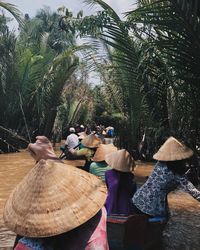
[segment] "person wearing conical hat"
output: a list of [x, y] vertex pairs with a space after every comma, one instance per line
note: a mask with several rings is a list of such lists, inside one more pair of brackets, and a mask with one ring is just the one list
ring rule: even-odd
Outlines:
[[84, 132], [80, 132], [79, 134], [78, 132], [79, 144], [79, 149], [85, 148], [84, 147], [82, 143], [82, 140], [88, 135]]
[[78, 133], [79, 142], [80, 141], [81, 141], [88, 135], [84, 132], [82, 132]]
[[104, 145], [106, 144], [100, 144], [97, 149], [92, 160], [93, 161], [90, 165], [90, 167], [89, 172], [99, 177], [103, 181], [105, 182], [105, 172], [110, 169], [112, 168], [105, 162], [105, 158], [106, 154], [117, 151], [117, 147], [116, 147], [112, 144]]
[[84, 148], [77, 151], [76, 152], [75, 154], [78, 156], [85, 156], [89, 161], [92, 158], [95, 152], [97, 147], [101, 144], [101, 140], [97, 137], [96, 136], [95, 134], [89, 134], [91, 135], [86, 135], [82, 140], [81, 142], [84, 147]]
[[167, 198], [168, 193], [174, 190], [179, 186], [186, 191], [197, 200], [200, 201], [200, 191], [195, 188], [193, 184], [189, 181], [185, 175], [186, 169], [185, 164], [185, 160], [189, 158], [193, 155], [193, 151], [189, 148], [173, 137], [169, 137], [153, 157], [157, 162], [154, 169], [152, 173], [147, 180], [140, 189], [138, 189], [134, 195], [133, 200], [135, 211], [135, 213], [141, 213], [145, 214], [149, 216], [162, 216], [168, 218], [169, 216], [169, 210]]
[[100, 179], [93, 175], [72, 166], [67, 166], [63, 163], [53, 160], [40, 160], [16, 187], [12, 192], [5, 205], [3, 216], [5, 224], [9, 229], [22, 237], [17, 243], [14, 250], [44, 250], [48, 249], [61, 250], [71, 249], [78, 250], [101, 249], [108, 250], [106, 227], [106, 211], [104, 205], [107, 194], [106, 187]]
[[105, 156], [105, 160], [112, 169], [105, 172], [105, 179], [108, 190], [108, 194], [105, 205], [108, 215], [117, 214], [130, 215], [133, 211], [132, 198], [136, 188], [134, 181], [134, 176], [132, 172], [135, 166], [134, 160], [126, 149], [122, 149], [115, 152], [110, 153]]
[[89, 168], [91, 163], [91, 159], [94, 155], [97, 147], [101, 144], [101, 140], [94, 134], [93, 133], [91, 134], [86, 136], [82, 139], [81, 143], [83, 146], [82, 148], [76, 151], [75, 151], [73, 155], [78, 157], [82, 157], [84, 156], [86, 160], [86, 162], [83, 168], [85, 170], [88, 172], [89, 172]]

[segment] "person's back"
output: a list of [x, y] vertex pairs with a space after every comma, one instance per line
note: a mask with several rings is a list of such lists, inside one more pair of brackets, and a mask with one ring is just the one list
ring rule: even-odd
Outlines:
[[79, 139], [77, 135], [75, 134], [75, 130], [74, 128], [70, 128], [69, 131], [70, 133], [67, 137], [65, 143], [66, 146], [69, 151], [73, 151], [73, 149], [79, 145]]
[[98, 147], [101, 142], [102, 141], [93, 134], [89, 134], [91, 135], [87, 135], [84, 139], [82, 139], [81, 143], [83, 146], [84, 147], [74, 152], [74, 155], [77, 156], [81, 157], [85, 157], [86, 161], [86, 162], [83, 168], [81, 169], [87, 170], [85, 171], [89, 172], [89, 168], [91, 163], [91, 159], [94, 155], [97, 147]]
[[174, 190], [179, 186], [186, 191], [192, 196], [200, 202], [200, 193], [186, 177], [184, 174], [185, 168], [185, 164], [184, 159], [188, 158], [193, 154], [192, 150], [191, 150], [171, 136], [161, 147], [158, 152], [154, 155], [154, 159], [158, 160], [158, 161], [152, 173], [147, 180], [139, 190], [135, 193], [133, 198], [133, 202], [136, 207], [136, 211], [152, 216], [169, 216], [169, 211], [167, 197], [168, 193]]
[[90, 167], [89, 172], [97, 176], [101, 179], [103, 180], [101, 181], [105, 181], [105, 173], [106, 171], [111, 169], [110, 165], [109, 167], [108, 164], [104, 161], [100, 162], [92, 162], [90, 165]]
[[79, 144], [79, 140], [77, 135], [73, 133], [69, 135], [68, 136], [65, 143], [67, 146], [67, 147], [69, 150], [74, 148]]
[[122, 149], [107, 155], [106, 155], [105, 159], [109, 166], [113, 169], [106, 171], [105, 176], [105, 180], [108, 190], [108, 194], [105, 205], [108, 215], [117, 214], [130, 215], [133, 211], [132, 197], [136, 189], [136, 186], [133, 180], [134, 176], [132, 172], [135, 165], [134, 160], [131, 156], [126, 150]]
[[107, 214], [105, 208], [102, 208], [96, 215], [86, 222], [80, 226], [66, 233], [61, 234], [56, 236], [45, 238], [38, 238], [22, 237], [18, 242], [14, 249], [15, 250], [48, 250], [64, 250], [68, 249], [73, 250], [85, 250], [98, 249], [107, 250], [109, 249], [107, 239], [106, 224]]
[[107, 145], [103, 144], [100, 144], [97, 149], [93, 158], [92, 159], [93, 162], [90, 165], [90, 167], [89, 172], [97, 176], [103, 180], [101, 181], [105, 181], [105, 172], [108, 170], [113, 169], [105, 162], [105, 158], [106, 154], [108, 154], [112, 152], [116, 152], [117, 150], [117, 148], [112, 144]]
[[131, 200], [135, 191], [135, 185], [133, 181], [134, 176], [131, 172], [127, 173], [118, 171], [114, 169], [112, 169], [105, 172], [105, 179], [108, 190], [108, 194], [105, 205], [108, 215], [117, 214], [129, 215], [133, 213], [132, 206], [132, 200]]
[[146, 213], [152, 216], [161, 215], [159, 216], [164, 216], [168, 215], [168, 211], [167, 194], [172, 191], [176, 189], [179, 184], [178, 180], [178, 176], [176, 176], [167, 168], [166, 164], [165, 164], [158, 162], [155, 166], [154, 170], [143, 185], [140, 187], [134, 195], [133, 199], [133, 203], [141, 210], [145, 213]]

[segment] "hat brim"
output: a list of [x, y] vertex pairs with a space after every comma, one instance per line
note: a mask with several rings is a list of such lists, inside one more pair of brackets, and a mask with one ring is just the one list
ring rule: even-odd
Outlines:
[[47, 237], [57, 235], [72, 230], [90, 219], [103, 207], [107, 194], [106, 188], [102, 181], [95, 176], [77, 168], [50, 160], [45, 161], [41, 160], [24, 178], [16, 187], [10, 196], [5, 205], [3, 216], [5, 224], [9, 229], [17, 234], [30, 237]]

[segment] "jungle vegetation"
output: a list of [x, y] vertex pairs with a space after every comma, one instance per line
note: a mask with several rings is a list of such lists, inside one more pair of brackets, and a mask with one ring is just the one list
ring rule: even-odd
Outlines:
[[[0, 17], [0, 49], [1, 53], [0, 64], [0, 125], [32, 140], [38, 134], [43, 134], [49, 137], [54, 133], [62, 134], [69, 126], [75, 123], [113, 125], [120, 139], [119, 146], [127, 149], [131, 152], [135, 152], [144, 134], [147, 146], [147, 154], [152, 155], [169, 135], [173, 135], [187, 144], [198, 153], [200, 141], [200, 69], [200, 4], [198, 0], [139, 0], [133, 10], [125, 13], [123, 19], [108, 5], [101, 0], [86, 0], [86, 4], [99, 6], [99, 11], [90, 16], [85, 16], [81, 10], [76, 16], [66, 8], [59, 8], [57, 13], [52, 12], [48, 9], [39, 10], [35, 17], [31, 18], [26, 14], [20, 27], [18, 36], [8, 29], [7, 19], [3, 12]], [[91, 72], [96, 72], [100, 76], [99, 81], [95, 86], [91, 85], [89, 76]], [[80, 45], [76, 42], [84, 38], [88, 38]]]

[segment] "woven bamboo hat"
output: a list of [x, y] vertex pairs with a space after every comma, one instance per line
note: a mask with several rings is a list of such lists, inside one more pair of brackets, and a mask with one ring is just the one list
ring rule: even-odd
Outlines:
[[53, 161], [54, 160], [40, 160], [38, 164], [32, 169], [16, 187], [11, 194], [5, 205], [3, 216], [6, 225], [9, 229], [22, 236], [35, 237], [47, 237], [60, 234], [71, 230], [86, 222], [96, 214], [104, 205], [107, 194], [105, 185], [95, 176], [77, 168]]
[[93, 158], [92, 157], [92, 161], [98, 162], [105, 161], [105, 155], [111, 153], [111, 152], [115, 152], [117, 151], [117, 147], [116, 147], [112, 144], [100, 144], [97, 149]]
[[82, 144], [86, 147], [90, 148], [94, 148], [98, 147], [101, 143], [102, 142], [101, 139], [96, 136], [94, 135], [96, 134], [91, 134], [87, 136], [82, 140]]
[[189, 148], [187, 147], [183, 144], [173, 137], [169, 137], [165, 142], [160, 148], [157, 153], [153, 155], [153, 158], [159, 161], [174, 161], [181, 160], [189, 158], [193, 155], [193, 151]]
[[129, 152], [124, 149], [122, 149], [115, 152], [108, 154], [105, 156], [105, 160], [108, 164], [110, 166], [114, 169], [115, 169], [122, 172], [131, 172], [135, 166], [135, 162], [131, 155], [130, 156]]

